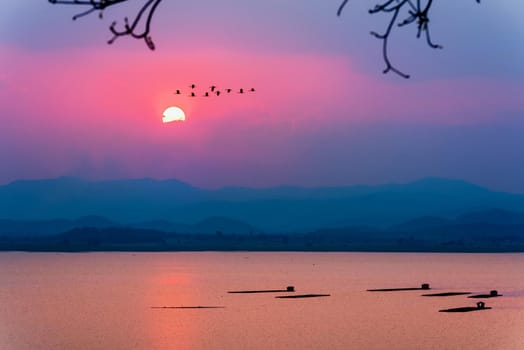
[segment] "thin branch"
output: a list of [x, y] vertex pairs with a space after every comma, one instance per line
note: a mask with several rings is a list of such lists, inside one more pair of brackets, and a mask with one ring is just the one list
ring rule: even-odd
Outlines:
[[[369, 14], [383, 13], [390, 14], [391, 16], [384, 34], [379, 34], [372, 30], [372, 35], [383, 41], [382, 49], [383, 57], [386, 66], [384, 73], [391, 71], [405, 78], [409, 78], [409, 75], [404, 73], [395, 67], [390, 61], [388, 50], [389, 50], [388, 41], [398, 17], [402, 10], [406, 9], [408, 17], [397, 23], [398, 28], [415, 23], [417, 24], [417, 39], [424, 33], [427, 43], [429, 47], [437, 49], [443, 47], [432, 42], [429, 27], [429, 12], [434, 0], [425, 0], [425, 6], [421, 0], [402, 0], [388, 0], [378, 4], [374, 8], [369, 10]], [[113, 21], [109, 28], [113, 36], [107, 43], [112, 44], [118, 37], [127, 36], [144, 40], [149, 49], [154, 50], [155, 46], [150, 34], [152, 20], [158, 5], [164, 0], [141, 0], [143, 4], [131, 21], [125, 16], [123, 28], [117, 28], [118, 21]], [[90, 14], [97, 11], [102, 19], [104, 9], [130, 0], [47, 0], [53, 4], [57, 4], [86, 6], [87, 10], [79, 13], [73, 17], [73, 20]], [[336, 12], [339, 17], [349, 0], [343, 0]], [[479, 4], [481, 0], [474, 0]]]
[[[409, 75], [402, 72], [393, 66], [389, 58], [388, 51], [388, 40], [400, 12], [406, 7], [409, 16], [397, 24], [398, 27], [403, 27], [415, 23], [417, 24], [417, 33], [416, 37], [419, 39], [423, 32], [425, 33], [426, 42], [429, 47], [436, 49], [442, 48], [443, 46], [433, 43], [429, 29], [429, 12], [433, 4], [433, 0], [427, 0], [424, 7], [421, 3], [424, 1], [416, 0], [416, 5], [413, 0], [389, 0], [382, 3], [377, 4], [374, 8], [369, 10], [369, 14], [384, 13], [391, 13], [391, 17], [384, 34], [379, 34], [373, 30], [370, 34], [383, 41], [383, 45], [382, 49], [384, 62], [386, 63], [386, 67], [383, 72], [386, 73], [392, 71], [402, 77], [409, 78]], [[340, 15], [348, 0], [344, 0], [339, 7], [336, 15]], [[474, 0], [479, 4], [481, 0]]]
[[[155, 46], [150, 33], [152, 19], [158, 6], [163, 0], [146, 0], [134, 17], [130, 24], [128, 17], [124, 17], [124, 24], [123, 29], [117, 29], [117, 21], [113, 21], [109, 29], [114, 36], [108, 41], [108, 44], [112, 44], [118, 37], [125, 36], [130, 36], [137, 39], [144, 39], [145, 42], [149, 49], [154, 50]], [[47, 0], [53, 4], [77, 5], [90, 7], [89, 9], [74, 16], [72, 20], [88, 15], [93, 12], [99, 11], [99, 17], [102, 18], [103, 11], [107, 8], [129, 0]], [[138, 29], [143, 25], [143, 30]]]
[[[374, 13], [379, 11], [394, 12], [386, 31], [384, 34], [379, 34], [373, 31], [370, 33], [379, 39], [383, 40], [383, 57], [386, 64], [386, 67], [383, 72], [384, 74], [389, 72], [390, 70], [394, 72], [404, 78], [409, 78], [409, 75], [402, 72], [393, 66], [390, 61], [388, 55], [388, 39], [399, 12], [402, 7], [408, 0], [403, 0], [398, 4], [390, 8], [383, 6], [369, 11], [370, 13]], [[392, 2], [394, 1], [389, 1], [388, 5]]]
[[337, 16], [340, 16], [342, 11], [346, 4], [347, 4], [348, 0], [344, 0], [340, 6], [339, 7], [337, 12]]

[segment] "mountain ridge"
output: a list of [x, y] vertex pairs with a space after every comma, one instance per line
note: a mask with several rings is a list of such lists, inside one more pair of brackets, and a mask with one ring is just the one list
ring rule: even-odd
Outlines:
[[[524, 252], [524, 212], [512, 212], [494, 208], [481, 212], [474, 212], [462, 214], [450, 220], [432, 216], [419, 217], [388, 228], [364, 226], [327, 227], [305, 232], [283, 232], [268, 234], [260, 231], [246, 223], [223, 217], [211, 217], [190, 225], [179, 224], [166, 221], [158, 221], [129, 224], [120, 224], [101, 217], [84, 217], [73, 221], [65, 220], [51, 220], [47, 222], [34, 222], [32, 227], [41, 231], [29, 235], [26, 229], [22, 234], [6, 233], [4, 225], [7, 220], [0, 220], [0, 250], [53, 251], [137, 251], [250, 250], [337, 251], [392, 251], [489, 252]], [[27, 227], [31, 222], [18, 222], [18, 224]], [[48, 231], [55, 224], [55, 232]]]
[[388, 184], [373, 186], [311, 187], [285, 186], [265, 188], [226, 187], [213, 190], [199, 188], [177, 180], [132, 179], [101, 181], [90, 181], [67, 177], [53, 179], [16, 181], [0, 187], [0, 218], [15, 220], [47, 220], [59, 217], [70, 220], [89, 215], [99, 215], [116, 222], [166, 221], [184, 224], [194, 223], [212, 217], [222, 217], [242, 222], [267, 232], [286, 232], [297, 231], [304, 232], [322, 227], [357, 225], [367, 225], [386, 227], [421, 216], [437, 216], [445, 218], [452, 218], [463, 213], [496, 208], [513, 211], [524, 211], [524, 195], [492, 191], [464, 181], [438, 178], [427, 178], [404, 184]]

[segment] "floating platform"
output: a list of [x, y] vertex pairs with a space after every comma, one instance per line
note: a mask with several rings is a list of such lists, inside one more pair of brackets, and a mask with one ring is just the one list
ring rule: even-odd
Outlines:
[[442, 293], [424, 294], [421, 296], [432, 297], [442, 297], [453, 296], [464, 295], [473, 294], [470, 292], [444, 292]]
[[420, 286], [422, 287], [414, 288], [396, 288], [376, 289], [369, 289], [366, 291], [373, 292], [383, 292], [402, 291], [406, 291], [425, 290], [429, 290], [431, 289], [429, 285], [430, 284], [425, 283]]
[[150, 308], [155, 309], [213, 309], [226, 308], [223, 306], [153, 306]]
[[447, 309], [439, 310], [439, 312], [466, 312], [477, 311], [488, 310], [492, 308], [490, 307], [486, 307], [484, 302], [478, 302], [476, 307], [463, 307]]
[[237, 294], [243, 294], [262, 293], [278, 293], [291, 292], [295, 292], [295, 290], [294, 286], [289, 286], [285, 289], [281, 289], [265, 290], [255, 290], [235, 291], [228, 291], [228, 293]]
[[275, 296], [275, 298], [289, 299], [308, 298], [324, 297], [328, 297], [331, 295], [329, 294], [303, 294], [301, 295], [293, 295], [279, 296]]
[[503, 296], [500, 293], [499, 295], [497, 290], [491, 290], [489, 294], [482, 294], [469, 296], [468, 298], [490, 298]]

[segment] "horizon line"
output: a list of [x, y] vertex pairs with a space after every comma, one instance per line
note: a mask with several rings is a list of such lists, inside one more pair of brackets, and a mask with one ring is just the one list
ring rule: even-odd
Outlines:
[[436, 176], [426, 176], [417, 178], [412, 180], [384, 182], [369, 184], [358, 183], [352, 184], [328, 185], [305, 185], [279, 184], [263, 186], [227, 185], [215, 187], [211, 186], [200, 186], [174, 177], [166, 178], [145, 177], [111, 178], [104, 178], [96, 179], [70, 175], [62, 175], [62, 176], [39, 178], [20, 178], [0, 183], [0, 187], [8, 186], [20, 182], [37, 182], [54, 181], [64, 179], [76, 180], [89, 183], [98, 183], [128, 181], [147, 181], [164, 182], [175, 181], [196, 189], [207, 190], [240, 189], [251, 189], [262, 190], [282, 188], [319, 189], [349, 188], [352, 187], [371, 187], [394, 186], [399, 186], [408, 185], [430, 180], [436, 180], [459, 183], [459, 182], [482, 189], [494, 192], [524, 195], [524, 192], [510, 191], [495, 189], [489, 186], [481, 185], [475, 182], [459, 178]]

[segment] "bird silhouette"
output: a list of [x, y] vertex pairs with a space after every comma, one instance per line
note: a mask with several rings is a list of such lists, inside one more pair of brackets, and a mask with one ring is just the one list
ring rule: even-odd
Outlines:
[[216, 91], [216, 95], [219, 96], [221, 93], [221, 91]]
[[193, 89], [197, 86], [194, 84], [192, 84], [190, 85], [191, 89]]
[[180, 95], [181, 94], [180, 90], [176, 90], [175, 94]]
[[192, 91], [190, 97], [195, 97], [195, 93], [193, 92]]
[[255, 92], [255, 90], [256, 89], [252, 88], [248, 91], [253, 92]]
[[231, 89], [226, 89], [226, 92], [229, 93], [233, 90]]
[[212, 85], [211, 87], [210, 85], [211, 92], [215, 92], [214, 91], [216, 88], [216, 86]]
[[240, 88], [239, 93], [242, 94], [244, 93], [244, 89], [242, 88]]

